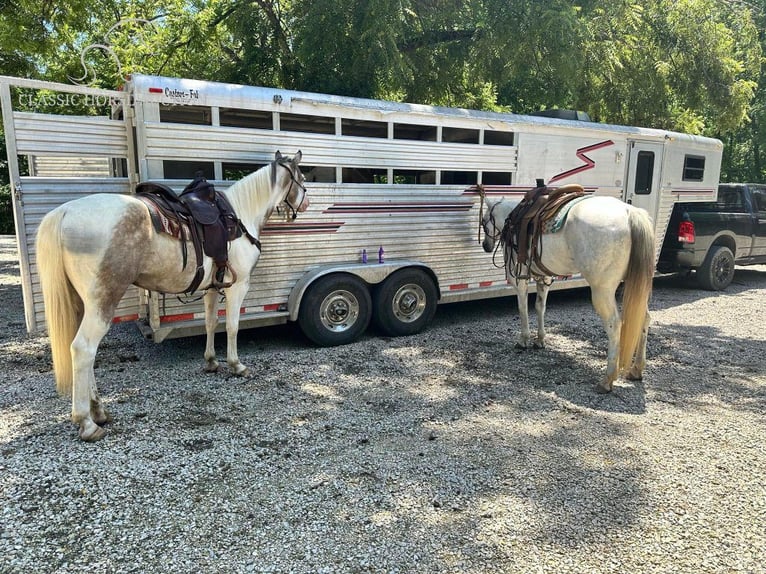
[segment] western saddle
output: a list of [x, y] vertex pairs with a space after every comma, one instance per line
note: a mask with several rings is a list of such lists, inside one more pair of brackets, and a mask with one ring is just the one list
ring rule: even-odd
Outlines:
[[[251, 235], [237, 216], [228, 199], [203, 177], [202, 172], [198, 172], [192, 182], [178, 195], [168, 186], [154, 182], [141, 182], [136, 189], [136, 197], [147, 205], [156, 231], [168, 234], [180, 240], [183, 258], [182, 269], [186, 268], [188, 258], [186, 242], [191, 241], [195, 252], [197, 268], [193, 280], [184, 292], [188, 294], [197, 290], [204, 276], [203, 253], [214, 260], [216, 268], [210, 287], [221, 289], [231, 286], [237, 280], [236, 273], [228, 265], [228, 242], [244, 235], [261, 251], [261, 242]], [[232, 278], [226, 282], [225, 277], [227, 268], [230, 272]]]
[[[583, 187], [578, 184], [570, 184], [554, 189], [546, 187], [542, 179], [537, 179], [537, 187], [527, 192], [522, 200], [507, 217], [500, 239], [510, 251], [509, 272], [518, 279], [523, 280], [533, 277], [548, 277], [556, 275], [542, 264], [542, 237], [547, 225], [567, 203], [586, 195]], [[533, 264], [536, 270], [532, 270]]]

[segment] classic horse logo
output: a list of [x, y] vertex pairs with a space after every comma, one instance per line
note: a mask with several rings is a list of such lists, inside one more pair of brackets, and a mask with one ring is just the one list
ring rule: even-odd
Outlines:
[[94, 51], [101, 51], [110, 57], [114, 62], [117, 68], [118, 75], [123, 81], [127, 81], [128, 77], [123, 72], [123, 68], [119, 58], [113, 47], [111, 36], [122, 28], [131, 27], [130, 33], [135, 34], [133, 41], [140, 42], [143, 38], [143, 29], [147, 26], [154, 28], [154, 24], [152, 21], [140, 18], [126, 18], [119, 21], [111, 27], [103, 36], [104, 43], [92, 43], [82, 49], [80, 59], [83, 71], [83, 75], [77, 78], [69, 76], [69, 80], [73, 83], [79, 85], [86, 85], [93, 84], [96, 79], [96, 71], [93, 66], [87, 60], [86, 56]]

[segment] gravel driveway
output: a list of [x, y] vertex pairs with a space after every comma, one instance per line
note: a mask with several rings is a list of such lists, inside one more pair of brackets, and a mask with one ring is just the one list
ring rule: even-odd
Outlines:
[[645, 380], [637, 384], [620, 381], [611, 395], [597, 395], [593, 386], [605, 370], [606, 338], [584, 290], [550, 294], [548, 349], [524, 352], [513, 349], [519, 318], [513, 298], [441, 306], [431, 327], [419, 336], [391, 339], [370, 335], [354, 345], [329, 349], [313, 348], [292, 325], [240, 333], [240, 357], [253, 368], [249, 379], [202, 373], [203, 337], [153, 343], [143, 339], [133, 325], [114, 326], [99, 350], [95, 377], [114, 420], [104, 441], [82, 444], [69, 418], [70, 403], [55, 394], [46, 337], [26, 335], [13, 237], [0, 239], [0, 356], [4, 378], [0, 390], [0, 573], [219, 573], [261, 572], [298, 573], [766, 573], [766, 267], [739, 268], [732, 286], [722, 294], [697, 290], [672, 277], [656, 279]]

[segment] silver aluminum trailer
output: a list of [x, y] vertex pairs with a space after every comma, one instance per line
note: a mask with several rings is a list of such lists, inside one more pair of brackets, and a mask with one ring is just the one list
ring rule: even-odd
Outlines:
[[[34, 236], [42, 215], [60, 203], [95, 192], [132, 193], [138, 181], [155, 180], [180, 191], [200, 169], [220, 189], [270, 161], [277, 149], [290, 155], [300, 149], [312, 206], [290, 224], [275, 216], [262, 231], [263, 252], [241, 311], [241, 329], [296, 321], [319, 344], [346, 343], [358, 338], [371, 316], [389, 332], [402, 335], [423, 328], [435, 304], [511, 295], [515, 292], [478, 243], [479, 187], [489, 196], [523, 195], [540, 178], [552, 186], [578, 182], [594, 194], [610, 195], [647, 209], [655, 222], [658, 256], [674, 202], [709, 201], [716, 198], [722, 151], [720, 140], [659, 130], [560, 119], [418, 105], [137, 74], [119, 91], [102, 90], [0, 76], [0, 91], [14, 198], [14, 210], [20, 253], [27, 328], [31, 333], [44, 327], [42, 300], [36, 275]], [[155, 340], [204, 333], [203, 302], [133, 289], [123, 298], [114, 321], [137, 321], [145, 335]], [[99, 117], [18, 110], [55, 93], [65, 104], [78, 98], [109, 101], [113, 113]], [[581, 277], [570, 277], [554, 282], [554, 290], [586, 285]]]

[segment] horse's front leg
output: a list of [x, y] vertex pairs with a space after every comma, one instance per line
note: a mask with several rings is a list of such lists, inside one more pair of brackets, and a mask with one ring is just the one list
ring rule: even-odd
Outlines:
[[517, 299], [520, 321], [520, 332], [518, 340], [516, 344], [516, 348], [528, 348], [532, 339], [529, 326], [528, 307], [528, 282], [525, 280], [520, 280], [516, 280]]
[[216, 372], [219, 368], [219, 364], [216, 357], [215, 346], [215, 334], [218, 322], [218, 292], [213, 289], [208, 289], [205, 293], [204, 298], [205, 314], [206, 336], [206, 345], [204, 354], [204, 358], [206, 362], [204, 369], [207, 372]]
[[550, 285], [543, 280], [538, 280], [536, 283], [537, 296], [536, 297], [535, 305], [538, 327], [537, 338], [534, 342], [534, 346], [537, 348], [545, 348], [545, 336], [546, 336], [544, 323], [545, 321], [545, 314], [547, 306], [547, 298], [550, 287]]
[[241, 282], [235, 282], [231, 287], [227, 289], [226, 300], [226, 320], [227, 342], [227, 362], [232, 373], [239, 376], [247, 376], [250, 369], [239, 361], [237, 347], [237, 339], [239, 326], [241, 305], [249, 288], [249, 281], [244, 280]]
[[104, 436], [106, 431], [100, 426], [108, 421], [108, 415], [104, 410], [99, 399], [95, 380], [94, 367], [95, 358], [99, 343], [108, 331], [111, 322], [101, 320], [101, 313], [97, 310], [86, 307], [81, 324], [71, 346], [73, 375], [72, 400], [72, 421], [79, 426], [79, 435], [82, 440], [92, 442], [99, 440]]
[[596, 392], [603, 393], [611, 392], [614, 380], [619, 376], [618, 367], [619, 345], [621, 330], [620, 316], [615, 298], [616, 289], [595, 288], [591, 285], [593, 306], [600, 317], [608, 337], [607, 369], [605, 379], [597, 385]]

